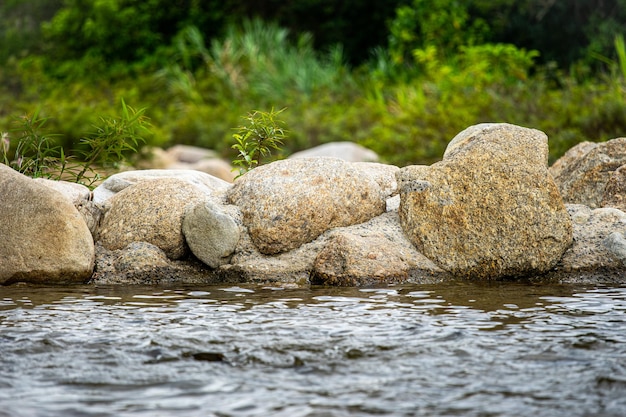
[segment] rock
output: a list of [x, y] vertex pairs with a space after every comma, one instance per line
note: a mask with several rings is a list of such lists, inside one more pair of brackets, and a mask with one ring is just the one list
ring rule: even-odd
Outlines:
[[385, 199], [380, 187], [369, 175], [365, 175], [350, 163], [334, 158], [304, 158], [278, 161], [256, 168], [239, 178], [228, 192], [227, 197], [230, 202], [240, 207], [243, 217], [243, 223], [247, 228], [252, 240], [261, 253], [274, 254], [295, 249], [305, 243], [310, 242], [329, 229], [364, 222], [384, 212], [386, 208]]
[[0, 163], [0, 222], [3, 226], [2, 237], [0, 245], [0, 284], [8, 284], [16, 282], [25, 282], [47, 284], [78, 283], [86, 282], [92, 274], [94, 263], [94, 245], [91, 233], [82, 217], [71, 202], [59, 192], [29, 178]]
[[495, 279], [541, 273], [550, 269], [555, 265], [572, 242], [572, 228], [570, 219], [556, 187], [547, 170], [548, 148], [546, 135], [539, 131], [508, 124], [481, 124], [467, 129], [457, 135], [448, 145], [443, 160], [428, 167], [422, 166], [406, 167], [397, 174], [400, 192], [400, 222], [407, 235], [420, 251], [442, 268], [456, 276], [483, 279]]
[[173, 161], [185, 163], [195, 163], [207, 159], [213, 159], [219, 157], [215, 151], [209, 149], [187, 145], [179, 144], [173, 146], [166, 150], [166, 152]]
[[135, 168], [140, 170], [157, 169], [167, 169], [173, 164], [178, 162], [172, 155], [160, 147], [144, 146], [138, 155], [133, 159], [132, 163]]
[[185, 170], [193, 170], [200, 171], [229, 182], [233, 182], [236, 175], [233, 171], [232, 166], [227, 162], [221, 159], [215, 158], [211, 159], [207, 159], [192, 163], [177, 162], [169, 166], [168, 169]]
[[623, 268], [620, 262], [613, 257], [604, 242], [607, 237], [615, 232], [626, 233], [626, 213], [612, 208], [606, 208], [592, 209], [583, 205], [572, 205], [568, 204], [567, 208], [572, 220], [574, 235], [574, 244], [563, 256], [558, 265], [558, 269], [567, 272], [574, 272], [613, 269]]
[[571, 148], [550, 166], [549, 169], [550, 174], [555, 178], [559, 177], [567, 170], [570, 165], [584, 156], [589, 151], [597, 146], [597, 143], [586, 141], [579, 143]]
[[385, 199], [392, 197], [398, 194], [398, 187], [396, 178], [396, 174], [400, 168], [396, 166], [371, 162], [354, 162], [353, 166], [372, 178], [380, 187]]
[[103, 204], [109, 199], [117, 193], [130, 186], [144, 181], [158, 179], [179, 179], [197, 187], [201, 191], [208, 197], [219, 203], [224, 202], [226, 191], [233, 185], [223, 180], [202, 172], [190, 170], [139, 170], [122, 172], [109, 177], [93, 191], [93, 200], [98, 204]]
[[[319, 237], [318, 240], [305, 244], [294, 250], [270, 256], [263, 254], [257, 251], [251, 252], [244, 251], [240, 252], [236, 251], [229, 264], [220, 266], [218, 271], [222, 276], [233, 277], [238, 277], [242, 282], [283, 287], [307, 287], [310, 283], [310, 277], [314, 261], [325, 240]], [[248, 235], [242, 235], [241, 240], [249, 239]]]
[[590, 284], [624, 284], [626, 280], [626, 268], [620, 259], [621, 249], [621, 240], [617, 234], [626, 235], [626, 213], [614, 208], [604, 208], [592, 209], [588, 206], [576, 204], [566, 204], [567, 209], [573, 223], [573, 244], [565, 253], [554, 269], [544, 275], [536, 277], [532, 280], [541, 283]]
[[605, 187], [600, 205], [603, 207], [611, 207], [626, 211], [626, 165], [622, 165], [610, 175], [610, 176]]
[[95, 234], [102, 214], [102, 207], [94, 203], [92, 193], [86, 186], [76, 183], [39, 178], [34, 180], [42, 184], [59, 192], [65, 196], [68, 201], [70, 201], [82, 216], [92, 235]]
[[617, 232], [612, 232], [608, 237], [604, 239], [603, 244], [604, 246], [614, 258], [621, 262], [622, 266], [626, 266], [626, 239], [623, 233]]
[[163, 250], [170, 259], [180, 259], [189, 252], [182, 231], [183, 216], [188, 207], [206, 199], [206, 195], [197, 187], [184, 180], [173, 178], [163, 178], [161, 179], [141, 181], [124, 189], [113, 196], [108, 203], [108, 208], [103, 215], [96, 239], [107, 249], [111, 250], [122, 249], [132, 242], [148, 242]]
[[95, 285], [148, 285], [171, 284], [215, 284], [224, 282], [224, 278], [213, 273], [204, 265], [197, 261], [189, 260], [181, 261], [169, 259], [161, 249], [147, 242], [133, 242], [123, 249], [115, 250], [109, 250], [96, 243], [96, 266], [95, 271], [89, 283]]
[[228, 263], [230, 257], [233, 253], [240, 237], [240, 230], [236, 222], [219, 207], [209, 201], [200, 201], [188, 211], [184, 218], [182, 226], [183, 233], [186, 241], [193, 254], [204, 263], [212, 268], [216, 268], [221, 265]]
[[296, 152], [289, 156], [290, 159], [299, 158], [322, 157], [330, 157], [342, 159], [342, 160], [352, 162], [376, 162], [380, 159], [374, 151], [352, 142], [344, 141], [346, 142], [332, 142], [324, 144], [305, 150], [298, 152]]
[[86, 201], [92, 200], [91, 192], [88, 187], [81, 184], [64, 181], [59, 181], [43, 178], [32, 179], [34, 181], [55, 190], [60, 193], [70, 202], [76, 207], [83, 204]]
[[580, 146], [580, 150], [564, 157], [568, 158], [567, 163], [555, 162], [557, 169], [551, 169], [552, 174], [563, 198], [566, 203], [584, 204], [592, 208], [600, 207], [607, 183], [613, 172], [621, 166], [626, 164], [626, 138], [616, 138], [603, 143], [598, 143], [593, 146], [586, 144]]
[[404, 234], [400, 226], [397, 213], [386, 213], [363, 224], [334, 230], [329, 233], [328, 241], [315, 260], [311, 283], [324, 285], [359, 286], [412, 282], [427, 283], [441, 279], [447, 275], [431, 261], [417, 251]]

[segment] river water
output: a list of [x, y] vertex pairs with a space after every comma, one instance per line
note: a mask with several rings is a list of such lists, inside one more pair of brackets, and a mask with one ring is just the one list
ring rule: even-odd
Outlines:
[[290, 417], [381, 416], [626, 416], [626, 287], [537, 286], [520, 283], [481, 284], [456, 282], [431, 286], [396, 286], [380, 288], [318, 288], [294, 290], [262, 287], [104, 287], [82, 286], [58, 288], [22, 286], [0, 287], [0, 416], [25, 416], [281, 416]]

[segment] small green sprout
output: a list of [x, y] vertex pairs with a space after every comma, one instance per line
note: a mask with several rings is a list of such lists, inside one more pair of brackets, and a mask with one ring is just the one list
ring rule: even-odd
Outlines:
[[275, 117], [285, 110], [284, 108], [278, 111], [271, 110], [271, 112], [255, 111], [242, 118], [248, 122], [237, 128], [237, 132], [233, 136], [236, 142], [232, 148], [238, 151], [238, 158], [233, 161], [234, 165], [238, 166], [239, 173], [238, 177], [244, 174], [257, 166], [262, 165], [262, 159], [270, 155], [272, 150], [279, 150], [286, 136], [286, 131], [284, 128], [284, 122]]

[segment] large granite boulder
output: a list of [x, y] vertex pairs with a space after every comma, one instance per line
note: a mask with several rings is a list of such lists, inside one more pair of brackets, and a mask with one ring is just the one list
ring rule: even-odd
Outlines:
[[123, 189], [110, 198], [100, 224], [96, 238], [106, 249], [113, 250], [123, 249], [129, 244], [135, 242], [148, 242], [163, 250], [170, 259], [179, 259], [188, 254], [188, 249], [182, 230], [182, 223], [186, 210], [206, 198], [206, 194], [197, 187], [184, 180], [175, 178], [164, 178], [142, 181]]
[[565, 203], [583, 204], [593, 208], [601, 207], [606, 186], [613, 172], [626, 163], [626, 138], [618, 138], [601, 143], [593, 143], [585, 142], [574, 147], [564, 155], [565, 162], [556, 161], [550, 171], [559, 189]]
[[83, 218], [74, 206], [63, 194], [25, 176], [0, 163], [0, 224], [2, 224], [2, 235], [0, 241], [0, 284], [19, 282], [53, 284], [86, 282], [92, 274], [94, 263], [94, 245], [92, 236]]
[[539, 131], [508, 124], [480, 124], [462, 131], [449, 143], [442, 161], [429, 166], [406, 167], [398, 172], [398, 179], [401, 199], [399, 212], [401, 224], [410, 239], [421, 252], [445, 270], [457, 276], [484, 279], [522, 276], [547, 271], [555, 265], [572, 242], [572, 228], [570, 219], [556, 187], [547, 169], [548, 153], [547, 135]]
[[369, 175], [365, 174], [350, 163], [336, 158], [304, 158], [278, 161], [256, 168], [239, 178], [228, 192], [228, 200], [241, 208], [243, 220], [254, 243], [262, 254], [274, 254], [295, 249], [305, 243], [312, 241], [328, 229], [364, 222], [384, 212], [386, 208], [385, 196], [379, 184]]

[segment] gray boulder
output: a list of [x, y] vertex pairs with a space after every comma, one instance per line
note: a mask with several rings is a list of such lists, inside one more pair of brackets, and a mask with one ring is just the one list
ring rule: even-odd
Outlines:
[[551, 173], [565, 202], [575, 204], [583, 204], [595, 209], [601, 206], [605, 188], [613, 172], [626, 163], [626, 138], [618, 138], [601, 143], [595, 143], [591, 145], [584, 143], [580, 145], [578, 150], [574, 148], [569, 154], [564, 155], [566, 162], [555, 161], [556, 168], [551, 168]]
[[178, 144], [166, 150], [165, 154], [171, 162], [164, 168], [179, 170], [194, 170], [201, 171], [226, 181], [232, 182], [236, 176], [233, 172], [232, 167], [229, 163], [221, 159], [215, 151], [209, 149], [193, 146]]
[[539, 131], [508, 124], [481, 124], [467, 129], [457, 135], [447, 147], [443, 160], [428, 167], [423, 166], [407, 167], [398, 172], [400, 195], [400, 222], [407, 235], [420, 251], [443, 269], [457, 276], [484, 279], [521, 276], [547, 271], [555, 265], [572, 242], [572, 228], [570, 219], [556, 187], [547, 170], [548, 152], [547, 136]]
[[228, 200], [239, 207], [243, 215], [243, 223], [247, 228], [252, 240], [261, 253], [274, 254], [291, 250], [315, 239], [325, 231], [334, 227], [340, 227], [364, 222], [384, 212], [386, 208], [385, 197], [378, 183], [350, 163], [334, 158], [304, 158], [278, 161], [256, 168], [239, 178], [228, 192]]
[[378, 162], [379, 156], [373, 151], [353, 142], [343, 141], [345, 142], [332, 142], [324, 144], [311, 148], [302, 151], [296, 152], [289, 156], [290, 159], [297, 158], [324, 157], [329, 157], [338, 158], [350, 162]]
[[218, 156], [216, 152], [212, 150], [200, 147], [180, 144], [177, 144], [167, 149], [166, 152], [169, 155], [170, 159], [176, 162], [187, 163], [195, 163], [204, 160], [218, 158]]
[[124, 249], [128, 244], [135, 242], [148, 242], [163, 250], [170, 259], [180, 259], [189, 253], [182, 230], [183, 217], [188, 208], [206, 199], [206, 195], [197, 187], [184, 180], [173, 178], [162, 178], [164, 179], [145, 180], [125, 188], [110, 198], [100, 224], [96, 238], [108, 250]]
[[86, 282], [92, 274], [94, 265], [94, 245], [92, 236], [83, 218], [71, 202], [59, 192], [29, 178], [0, 163], [0, 222], [3, 226], [2, 237], [0, 243], [0, 284], [9, 284], [15, 282], [25, 282], [49, 284], [74, 283]]
[[616, 232], [612, 232], [608, 237], [604, 239], [603, 244], [604, 246], [614, 258], [621, 262], [622, 266], [626, 267], [626, 239], [624, 233]]
[[200, 201], [187, 212], [183, 220], [182, 228], [185, 239], [193, 254], [208, 266], [215, 268], [228, 262], [235, 249], [240, 237], [240, 229], [234, 219], [218, 206], [208, 201]]
[[179, 170], [193, 170], [203, 172], [228, 182], [233, 182], [236, 176], [236, 175], [233, 171], [233, 167], [227, 162], [218, 158], [213, 158], [211, 159], [207, 159], [192, 163], [177, 162], [167, 167], [168, 169]]

